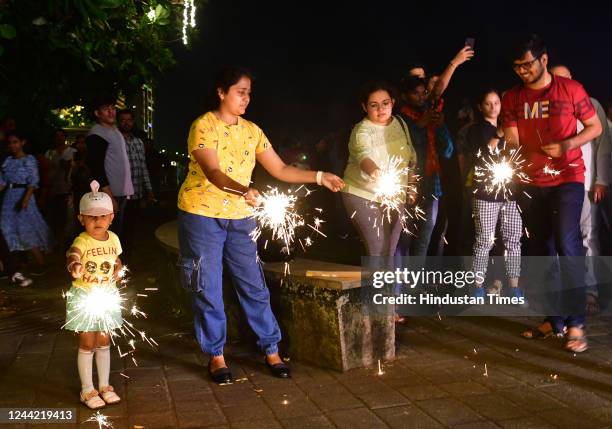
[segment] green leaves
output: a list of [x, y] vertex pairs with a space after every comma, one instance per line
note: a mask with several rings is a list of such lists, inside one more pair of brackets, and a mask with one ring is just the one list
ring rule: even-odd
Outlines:
[[[13, 0], [0, 0], [0, 52], [2, 63], [0, 70], [0, 100], [7, 100], [0, 104], [0, 118], [4, 115], [9, 106], [14, 115], [23, 112], [22, 125], [35, 129], [52, 108], [86, 103], [92, 96], [102, 91], [122, 90], [125, 94], [136, 93], [143, 83], [151, 81], [161, 72], [174, 64], [174, 56], [168, 41], [173, 40], [178, 47], [180, 42], [182, 15], [182, 5], [175, 0], [41, 0], [35, 1]], [[154, 20], [146, 15], [150, 12], [154, 12]]]
[[9, 24], [0, 24], [0, 37], [6, 39], [11, 39], [15, 38], [16, 34], [16, 30], [15, 27]]

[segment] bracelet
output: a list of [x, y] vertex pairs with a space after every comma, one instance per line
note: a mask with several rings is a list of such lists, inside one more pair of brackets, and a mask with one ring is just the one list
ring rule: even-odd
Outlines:
[[317, 171], [316, 176], [316, 181], [317, 185], [321, 186], [322, 184], [322, 179], [323, 171]]
[[80, 261], [81, 260], [74, 260], [68, 264], [66, 268], [69, 273], [72, 271], [70, 271], [72, 266], [72, 265], [77, 264], [82, 265]]

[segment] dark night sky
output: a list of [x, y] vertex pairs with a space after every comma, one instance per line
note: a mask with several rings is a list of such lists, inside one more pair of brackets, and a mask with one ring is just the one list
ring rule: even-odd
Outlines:
[[204, 100], [210, 89], [215, 71], [223, 64], [241, 65], [250, 68], [256, 76], [251, 103], [245, 116], [259, 124], [275, 145], [288, 136], [296, 137], [310, 145], [327, 132], [349, 127], [361, 117], [358, 100], [359, 86], [368, 79], [381, 77], [396, 82], [408, 63], [417, 60], [425, 64], [429, 73], [439, 73], [469, 36], [476, 38], [476, 56], [457, 70], [446, 93], [448, 117], [461, 99], [489, 86], [504, 90], [517, 83], [507, 58], [507, 48], [517, 32], [530, 31], [539, 33], [546, 40], [551, 63], [566, 63], [589, 93], [604, 103], [612, 99], [612, 51], [612, 26], [607, 9], [594, 6], [587, 10], [557, 2], [540, 1], [522, 2], [458, 2], [452, 7], [442, 2], [423, 1], [417, 8], [412, 1], [391, 2], [370, 1], [367, 7], [349, 2], [285, 2], [210, 0], [198, 9], [197, 21], [199, 32], [192, 40], [191, 48], [176, 47], [177, 66], [164, 75], [157, 88], [156, 125], [158, 146], [183, 151], [190, 122], [205, 111]]

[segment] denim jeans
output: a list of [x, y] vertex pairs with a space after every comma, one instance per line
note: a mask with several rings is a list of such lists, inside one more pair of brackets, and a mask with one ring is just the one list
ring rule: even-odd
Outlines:
[[416, 222], [416, 237], [404, 232], [401, 234], [395, 254], [397, 256], [426, 256], [430, 244], [431, 236], [435, 226], [438, 212], [439, 201], [431, 196], [422, 199], [421, 208], [424, 212], [424, 220], [420, 219]]
[[526, 256], [544, 256], [559, 257], [548, 283], [549, 288], [547, 300], [552, 310], [546, 320], [552, 324], [556, 332], [562, 332], [563, 327], [582, 327], [585, 322], [586, 293], [584, 277], [584, 252], [580, 227], [580, 221], [584, 196], [584, 184], [572, 182], [550, 187], [525, 186], [525, 191], [532, 198], [523, 200], [527, 203], [523, 208], [525, 223], [529, 236], [525, 243], [524, 252]]
[[178, 210], [178, 230], [180, 253], [178, 264], [181, 274], [181, 283], [190, 293], [193, 309], [196, 338], [202, 350], [213, 356], [222, 355], [226, 337], [226, 320], [223, 297], [223, 263], [228, 268], [241, 305], [249, 324], [259, 339], [257, 344], [265, 354], [277, 353], [281, 337], [281, 332], [270, 306], [270, 294], [265, 282], [263, 271], [257, 256], [256, 244], [249, 235], [256, 226], [253, 218], [235, 219], [221, 219], [197, 215]]
[[[402, 225], [398, 213], [392, 212], [390, 215], [390, 219], [386, 216], [384, 207], [379, 203], [368, 200], [358, 196], [346, 193], [342, 193], [342, 200], [347, 214], [351, 219], [366, 249], [367, 256], [394, 256], [397, 245], [402, 229]], [[403, 204], [399, 211], [403, 210]]]

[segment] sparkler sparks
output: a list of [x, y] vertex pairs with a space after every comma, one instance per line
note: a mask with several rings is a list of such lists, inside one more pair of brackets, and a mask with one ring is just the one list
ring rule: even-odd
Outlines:
[[[302, 185], [294, 192], [283, 193], [276, 188], [270, 187], [268, 192], [261, 193], [260, 198], [260, 204], [253, 208], [252, 215], [257, 222], [257, 226], [251, 234], [251, 238], [255, 241], [261, 236], [264, 230], [269, 230], [271, 233], [271, 239], [280, 241], [284, 245], [282, 251], [289, 256], [291, 247], [296, 238], [296, 228], [307, 226], [321, 236], [327, 237], [320, 229], [322, 225], [325, 221], [318, 217], [314, 217], [312, 224], [307, 224], [303, 216], [296, 210], [296, 203], [298, 199], [297, 192], [303, 189], [306, 191], [306, 196], [312, 192]], [[298, 240], [303, 250], [312, 245], [313, 241], [311, 237], [307, 237], [303, 240]], [[315, 208], [317, 212], [322, 213], [323, 209]]]
[[84, 422], [94, 422], [98, 424], [99, 428], [99, 429], [106, 428], [113, 428], [113, 424], [112, 423], [107, 416], [98, 411], [97, 412]]
[[290, 195], [282, 193], [276, 188], [271, 188], [269, 192], [262, 193], [260, 197], [260, 205], [253, 208], [253, 216], [259, 224], [251, 234], [251, 238], [255, 241], [259, 238], [263, 229], [269, 229], [272, 233], [272, 240], [280, 240], [284, 243], [287, 253], [295, 238], [295, 229], [305, 224], [303, 217], [296, 211], [295, 206], [297, 199], [296, 195]]
[[386, 165], [382, 169], [379, 177], [376, 182], [375, 191], [375, 198], [384, 208], [385, 217], [391, 222], [391, 213], [394, 211], [400, 213], [403, 205], [406, 193], [409, 187], [406, 178], [409, 172], [409, 167], [402, 167], [403, 160], [398, 157], [391, 157]]
[[548, 174], [554, 177], [554, 176], [558, 176], [561, 172], [560, 170], [557, 170], [548, 165], [545, 165], [543, 169], [544, 174]]
[[486, 193], [493, 194], [497, 197], [500, 193], [505, 199], [512, 195], [509, 185], [516, 181], [527, 182], [531, 180], [522, 170], [524, 162], [519, 149], [511, 149], [508, 155], [502, 155], [502, 149], [498, 148], [489, 151], [489, 154], [484, 155], [479, 151], [476, 157], [482, 159], [482, 163], [477, 163], [474, 174], [474, 181], [482, 183]]
[[[125, 265], [117, 272], [117, 280], [104, 283], [100, 278], [98, 283], [85, 290], [77, 288], [77, 292], [69, 291], [62, 294], [68, 301], [73, 301], [73, 305], [68, 305], [67, 320], [63, 327], [69, 325], [77, 326], [84, 331], [100, 331], [108, 333], [113, 344], [116, 345], [120, 357], [129, 357], [137, 364], [133, 356], [136, 349], [136, 339], [145, 342], [154, 347], [158, 345], [152, 338], [148, 337], [145, 331], [138, 330], [129, 319], [124, 318], [122, 326], [118, 324], [117, 319], [123, 313], [125, 317], [147, 318], [146, 313], [139, 309], [135, 302], [125, 311], [121, 310], [126, 310], [128, 298], [124, 291], [128, 280], [126, 276], [129, 271]], [[124, 339], [131, 349], [124, 354], [115, 340], [120, 337]], [[136, 296], [148, 296], [145, 294], [136, 294]]]
[[[116, 328], [113, 316], [123, 308], [122, 304], [125, 300], [114, 286], [110, 285], [94, 286], [92, 290], [79, 297], [74, 297], [77, 301], [75, 308], [68, 311], [68, 320], [64, 326], [76, 321], [81, 326], [85, 326], [86, 330], [90, 330], [94, 327], [101, 326], [103, 331], [108, 332]], [[69, 299], [74, 298], [70, 291], [64, 295]]]

